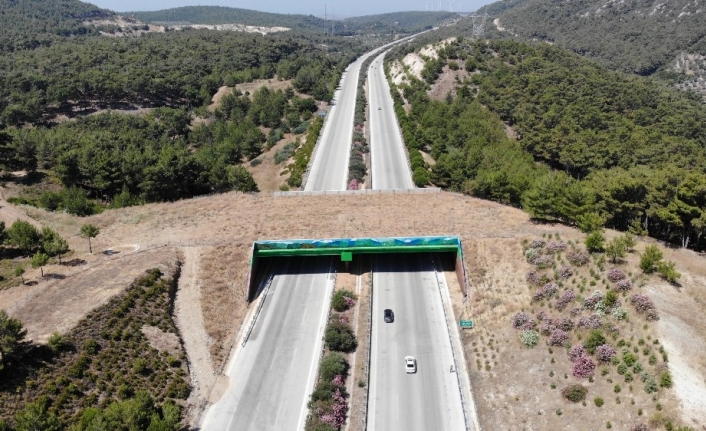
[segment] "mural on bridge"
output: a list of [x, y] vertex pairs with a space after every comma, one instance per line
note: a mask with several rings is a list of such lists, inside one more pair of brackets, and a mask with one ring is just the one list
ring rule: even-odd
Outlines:
[[367, 248], [410, 247], [434, 247], [455, 246], [460, 247], [460, 241], [458, 237], [411, 237], [397, 238], [393, 237], [391, 238], [358, 238], [320, 239], [316, 240], [305, 239], [266, 241], [256, 241], [255, 246], [256, 250], [287, 250], [310, 249], [346, 249]]

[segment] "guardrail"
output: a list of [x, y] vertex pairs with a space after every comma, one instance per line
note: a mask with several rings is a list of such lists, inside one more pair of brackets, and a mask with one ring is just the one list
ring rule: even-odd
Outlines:
[[268, 293], [274, 277], [274, 273], [270, 272], [267, 278], [263, 281], [266, 285], [262, 293], [262, 299], [258, 305], [250, 325], [245, 335], [241, 346], [244, 347], [247, 342], [252, 331], [253, 330], [258, 318], [261, 311], [267, 298]]

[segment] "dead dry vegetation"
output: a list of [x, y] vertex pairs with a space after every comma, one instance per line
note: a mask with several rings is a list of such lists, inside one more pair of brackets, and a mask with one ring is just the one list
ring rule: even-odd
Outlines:
[[[247, 311], [242, 294], [249, 265], [249, 246], [258, 239], [442, 235], [458, 235], [463, 239], [465, 260], [469, 276], [470, 298], [465, 304], [454, 294], [456, 312], [475, 320], [477, 327], [462, 333], [482, 426], [489, 429], [604, 429], [608, 420], [618, 430], [637, 420], [647, 422], [661, 404], [662, 412], [696, 429], [703, 429], [706, 409], [706, 361], [703, 354], [706, 324], [702, 317], [706, 303], [706, 267], [702, 256], [687, 250], [665, 250], [665, 258], [675, 261], [682, 275], [678, 289], [655, 277], [644, 278], [644, 285], [634, 289], [652, 296], [661, 319], [643, 330], [644, 319], [630, 310], [631, 326], [621, 329], [620, 336], [636, 346], [640, 338], [658, 340], [669, 356], [668, 366], [674, 378], [674, 389], [659, 389], [657, 402], [643, 390], [643, 383], [635, 378], [632, 392], [621, 379], [621, 393], [612, 392], [619, 378], [614, 366], [605, 377], [598, 368], [594, 383], [583, 382], [590, 388], [586, 406], [563, 400], [559, 391], [574, 379], [565, 349], [556, 346], [550, 354], [542, 338], [539, 346], [529, 350], [522, 345], [510, 319], [523, 308], [534, 316], [541, 308], [534, 303], [525, 276], [530, 267], [523, 257], [522, 240], [559, 233], [563, 241], [581, 241], [581, 233], [566, 226], [535, 224], [520, 210], [452, 193], [416, 194], [401, 193], [275, 197], [264, 194], [228, 194], [114, 210], [83, 219], [33, 208], [19, 208], [41, 224], [51, 226], [68, 239], [77, 256], [87, 261], [78, 273], [68, 272], [64, 280], [41, 281], [35, 287], [19, 286], [0, 292], [0, 302], [12, 315], [25, 321], [34, 339], [55, 329], [69, 329], [91, 310], [122, 289], [111, 281], [135, 268], [154, 267], [161, 256], [173, 254], [178, 247], [198, 251], [195, 287], [201, 308], [191, 307], [185, 312], [202, 313], [207, 339], [212, 365], [223, 365]], [[92, 223], [102, 229], [93, 246], [98, 250], [129, 244], [139, 246], [140, 253], [131, 258], [87, 253], [88, 243], [77, 235], [82, 223]], [[212, 387], [194, 385], [194, 390], [207, 399]], [[600, 409], [592, 402], [595, 396], [602, 396], [606, 402]], [[634, 267], [638, 253], [630, 255], [625, 267]], [[71, 295], [72, 287], [84, 293], [78, 301]], [[24, 306], [17, 306], [12, 298], [24, 298]], [[56, 301], [65, 309], [56, 314]], [[188, 340], [184, 340], [187, 353], [191, 355]], [[191, 412], [192, 424], [200, 416]], [[645, 242], [638, 244], [637, 251], [643, 250]], [[78, 282], [85, 272], [85, 282]]]

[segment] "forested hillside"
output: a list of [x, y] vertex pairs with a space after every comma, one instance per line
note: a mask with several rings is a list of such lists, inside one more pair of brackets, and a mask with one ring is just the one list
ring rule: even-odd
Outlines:
[[[0, 0], [0, 54], [18, 50], [33, 49], [42, 46], [49, 46], [54, 42], [78, 35], [98, 34], [98, 29], [89, 25], [83, 25], [84, 21], [97, 18], [114, 16], [113, 12], [98, 8], [93, 5], [76, 0]], [[10, 69], [1, 69], [7, 71]]]
[[[559, 48], [543, 44], [535, 46], [510, 41], [476, 42], [461, 39], [439, 52], [440, 59], [428, 61], [422, 74], [426, 82], [411, 78], [411, 84], [400, 87], [412, 109], [406, 114], [399, 96], [397, 109], [407, 145], [413, 150], [429, 151], [436, 161], [430, 176], [433, 184], [522, 207], [537, 218], [562, 221], [582, 226], [597, 224], [640, 232], [644, 229], [656, 237], [703, 249], [706, 222], [706, 109], [699, 103], [644, 79], [610, 71]], [[434, 83], [445, 64], [472, 72], [471, 79], [459, 88], [457, 97], [449, 96], [445, 102], [432, 100], [427, 93], [429, 84]], [[508, 137], [504, 125], [512, 127], [518, 139]], [[400, 59], [410, 48], [405, 48], [389, 57]]]
[[[200, 30], [188, 30], [118, 38], [96, 37], [70, 38], [34, 48], [0, 54], [0, 121], [0, 167], [5, 171], [28, 171], [27, 181], [34, 184], [13, 201], [86, 216], [106, 206], [117, 207], [155, 201], [172, 200], [232, 190], [257, 191], [257, 186], [242, 164], [253, 159], [287, 133], [304, 134], [317, 107], [315, 100], [329, 101], [346, 65], [371, 46], [360, 40], [309, 33], [268, 35]], [[231, 86], [259, 79], [292, 80], [290, 89], [274, 91], [263, 89], [251, 94], [236, 93], [223, 99], [221, 108], [212, 114], [205, 109], [220, 86]], [[119, 110], [98, 115], [88, 115], [104, 110]], [[131, 116], [119, 111], [142, 112]], [[49, 8], [37, 14], [50, 14], [53, 9]], [[37, 8], [47, 6], [37, 1]]]
[[295, 15], [270, 13], [238, 8], [214, 6], [188, 6], [157, 11], [128, 12], [124, 15], [138, 19], [143, 22], [165, 24], [185, 23], [196, 24], [220, 24], [235, 23], [255, 26], [278, 27], [285, 27], [295, 29], [322, 29], [324, 20], [310, 15]]
[[238, 33], [187, 30], [165, 34], [152, 34], [137, 38], [94, 38], [78, 41], [70, 41], [46, 48], [12, 53], [0, 57], [0, 69], [13, 72], [0, 76], [0, 120], [7, 125], [20, 125], [26, 123], [44, 123], [58, 113], [69, 113], [88, 108], [127, 104], [142, 106], [199, 106], [208, 102], [220, 85], [231, 85], [248, 80], [278, 76], [283, 79], [294, 78], [297, 89], [322, 100], [330, 99], [342, 68], [364, 48], [354, 41], [332, 40], [326, 49], [302, 38], [263, 36]]
[[132, 12], [125, 14], [145, 22], [164, 24], [188, 23], [193, 24], [222, 24], [235, 23], [256, 26], [276, 26], [290, 28], [294, 30], [324, 32], [324, 27], [330, 32], [332, 27], [335, 34], [340, 35], [349, 35], [373, 33], [412, 33], [430, 28], [450, 19], [458, 18], [458, 14], [445, 12], [401, 12], [332, 20], [325, 21], [321, 18], [310, 15], [291, 15], [268, 13], [244, 9], [212, 6], [190, 6], [151, 12]]
[[618, 2], [611, 0], [590, 0], [569, 2], [558, 0], [507, 0], [490, 5], [484, 9], [509, 32], [525, 39], [536, 39], [550, 41], [596, 60], [613, 69], [643, 75], [650, 75], [674, 61], [681, 52], [706, 54], [706, 11], [699, 0], [631, 0]]

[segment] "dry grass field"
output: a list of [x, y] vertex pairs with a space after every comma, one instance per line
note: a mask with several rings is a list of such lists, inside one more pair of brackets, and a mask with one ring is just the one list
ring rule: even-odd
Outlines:
[[[129, 284], [135, 273], [181, 259], [183, 271], [176, 303], [177, 319], [189, 357], [192, 379], [211, 375], [196, 382], [190, 401], [193, 407], [189, 420], [198, 421], [199, 412], [220, 390], [218, 376], [248, 309], [242, 294], [249, 265], [251, 243], [260, 239], [443, 235], [457, 235], [462, 237], [470, 290], [469, 300], [464, 303], [458, 292], [454, 292], [456, 317], [473, 318], [478, 327], [463, 332], [468, 364], [481, 422], [485, 429], [604, 429], [608, 420], [619, 430], [638, 420], [646, 422], [657, 413], [657, 402], [663, 413], [697, 430], [706, 429], [706, 355], [706, 321], [702, 316], [706, 307], [706, 267], [704, 257], [690, 251], [666, 248], [665, 257], [676, 262], [682, 274], [681, 287], [674, 287], [655, 277], [642, 278], [640, 290], [648, 293], [655, 302], [661, 319], [643, 328], [644, 319], [634, 314], [626, 300], [622, 301], [630, 312], [630, 324], [621, 329], [621, 337], [658, 339], [670, 357], [668, 365], [674, 380], [674, 389], [660, 389], [656, 402], [642, 390], [642, 383], [635, 379], [632, 393], [624, 382], [622, 392], [615, 394], [608, 378], [617, 379], [614, 371], [591, 382], [586, 406], [562, 400], [559, 390], [573, 379], [565, 349], [555, 347], [550, 355], [543, 337], [536, 349], [523, 348], [510, 321], [519, 310], [537, 311], [524, 275], [531, 268], [522, 255], [522, 240], [560, 233], [562, 240], [581, 241], [581, 233], [565, 226], [532, 223], [522, 210], [451, 193], [299, 196], [276, 197], [266, 194], [232, 193], [189, 200], [113, 210], [84, 219], [31, 208], [2, 205], [0, 219], [12, 218], [8, 211], [20, 212], [43, 225], [50, 225], [69, 240], [75, 258], [87, 261], [79, 267], [51, 267], [44, 269], [59, 276], [43, 281], [34, 272], [26, 275], [36, 286], [19, 285], [0, 292], [0, 307], [24, 321], [32, 339], [43, 340], [54, 330], [67, 330], [90, 311]], [[94, 255], [88, 255], [88, 243], [78, 235], [81, 224], [95, 223], [102, 231], [94, 240]], [[637, 265], [638, 253], [631, 254], [624, 268]], [[599, 408], [592, 401], [601, 392], [606, 404]], [[121, 253], [108, 255], [101, 252], [111, 248]], [[188, 328], [199, 321], [201, 328]], [[637, 252], [646, 245], [640, 241]]]

